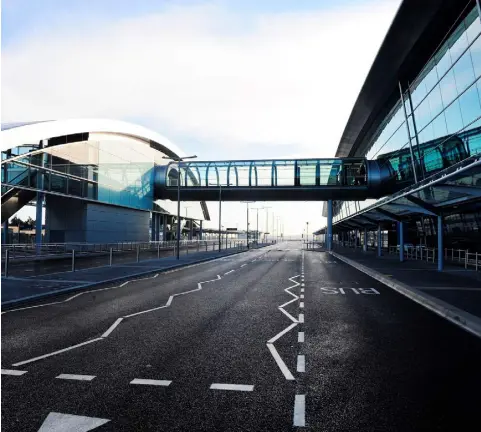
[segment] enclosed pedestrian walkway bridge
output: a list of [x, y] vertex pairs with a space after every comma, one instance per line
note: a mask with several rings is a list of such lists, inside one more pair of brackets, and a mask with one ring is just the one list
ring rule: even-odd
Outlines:
[[342, 200], [361, 200], [381, 197], [392, 192], [395, 185], [395, 178], [387, 165], [381, 165], [378, 161], [361, 158], [352, 158], [330, 159], [262, 160], [173, 162], [165, 166], [157, 166], [155, 174], [155, 198], [176, 200], [179, 187], [182, 201], [202, 201], [219, 200], [221, 194], [222, 201], [239, 201], [244, 200], [267, 201], [320, 201], [333, 199]]

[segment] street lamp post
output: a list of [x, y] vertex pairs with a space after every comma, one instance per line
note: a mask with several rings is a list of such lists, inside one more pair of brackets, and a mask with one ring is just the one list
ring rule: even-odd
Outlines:
[[180, 224], [180, 182], [181, 184], [180, 165], [182, 161], [189, 159], [193, 159], [198, 156], [194, 155], [193, 156], [179, 157], [170, 157], [164, 156], [163, 159], [168, 159], [177, 162], [177, 222], [176, 237], [177, 235], [176, 244], [177, 244], [176, 259], [179, 260], [180, 258], [180, 237], [181, 233]]
[[253, 203], [255, 201], [242, 201], [242, 203], [246, 203], [247, 205], [246, 216], [247, 214], [247, 222], [246, 237], [247, 249], [249, 249], [249, 203]]

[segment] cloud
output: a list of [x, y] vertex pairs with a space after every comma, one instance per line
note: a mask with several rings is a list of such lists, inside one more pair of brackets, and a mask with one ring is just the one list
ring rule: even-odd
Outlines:
[[[148, 119], [149, 126], [165, 134], [181, 147], [183, 140], [191, 140], [216, 150], [217, 158], [228, 158], [230, 149], [245, 148], [245, 158], [256, 158], [255, 147], [261, 147], [274, 158], [290, 155], [331, 157], [334, 153], [355, 100], [400, 1], [373, 0], [362, 4], [308, 12], [234, 13], [217, 3], [171, 6], [159, 13], [109, 21], [109, 16], [76, 22], [74, 18], [35, 33], [35, 38], [23, 38], [6, 46], [2, 53], [2, 122], [74, 117], [104, 117], [124, 119]], [[202, 149], [196, 153], [202, 158]]]

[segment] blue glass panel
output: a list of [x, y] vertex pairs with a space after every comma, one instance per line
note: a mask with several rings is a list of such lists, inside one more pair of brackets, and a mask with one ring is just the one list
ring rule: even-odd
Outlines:
[[461, 113], [460, 105], [458, 100], [455, 100], [445, 111], [445, 116], [448, 129], [448, 133], [451, 134], [455, 133], [463, 129], [463, 121]]
[[458, 94], [462, 93], [465, 89], [471, 85], [475, 79], [475, 74], [471, 57], [469, 49], [458, 61], [454, 66], [453, 69]]
[[475, 73], [476, 78], [477, 77], [481, 76], [481, 37], [478, 37], [469, 49], [471, 56], [474, 69]]
[[445, 117], [444, 112], [441, 113], [441, 114], [436, 117], [433, 121], [434, 138], [438, 138], [447, 135], [447, 129]]
[[478, 117], [481, 115], [481, 107], [479, 99], [477, 86], [473, 84], [459, 99], [463, 121], [464, 126], [466, 127]]

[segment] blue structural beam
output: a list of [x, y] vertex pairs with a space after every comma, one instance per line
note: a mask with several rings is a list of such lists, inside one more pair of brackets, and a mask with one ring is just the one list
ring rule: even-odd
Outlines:
[[399, 235], [399, 256], [400, 262], [404, 262], [404, 227], [403, 222], [398, 222], [397, 224]]
[[333, 215], [332, 200], [328, 200], [328, 209], [327, 224], [328, 222], [327, 231], [327, 248], [330, 252], [332, 249], [332, 242], [333, 238], [332, 233], [332, 221]]
[[438, 248], [438, 271], [442, 271], [444, 267], [443, 243], [443, 219], [441, 215], [437, 216], [437, 226]]

